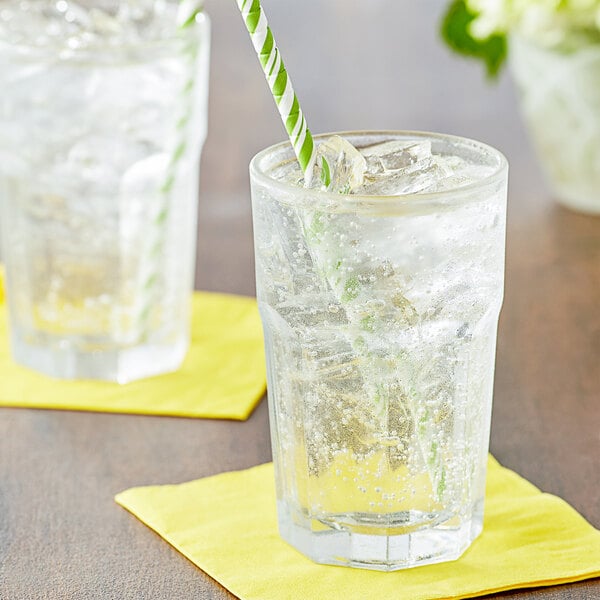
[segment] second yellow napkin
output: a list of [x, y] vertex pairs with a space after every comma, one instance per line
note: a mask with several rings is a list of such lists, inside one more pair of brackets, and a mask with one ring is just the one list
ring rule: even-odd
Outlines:
[[388, 573], [316, 565], [279, 539], [277, 528], [272, 464], [265, 464], [245, 471], [231, 472], [183, 484], [134, 488], [119, 494], [115, 500], [154, 530], [199, 567], [243, 600], [361, 600], [372, 598], [423, 600], [467, 598], [509, 589], [560, 584], [600, 576], [600, 534], [562, 499], [541, 492], [531, 484], [489, 457], [484, 532], [458, 561]]
[[2, 285], [0, 279], [0, 406], [78, 410], [245, 420], [265, 393], [266, 381], [262, 329], [256, 301], [251, 298], [222, 294], [200, 292], [194, 294], [192, 305], [192, 337], [190, 350], [180, 370], [174, 373], [122, 385], [100, 382], [54, 380], [14, 364], [9, 355], [6, 311], [2, 301]]

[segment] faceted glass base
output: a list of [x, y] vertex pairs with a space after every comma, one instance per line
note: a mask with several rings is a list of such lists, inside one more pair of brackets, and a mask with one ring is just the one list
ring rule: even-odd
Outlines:
[[393, 571], [430, 564], [451, 561], [458, 559], [482, 531], [483, 517], [483, 503], [478, 503], [477, 509], [473, 511], [470, 519], [464, 520], [458, 525], [449, 526], [448, 519], [439, 525], [397, 534], [368, 534], [366, 526], [353, 528], [335, 528], [332, 524], [333, 518], [328, 518], [326, 526], [323, 520], [310, 519], [303, 515], [294, 514], [283, 504], [279, 505], [279, 527], [282, 538], [305, 555], [317, 563], [346, 566], [383, 571]]
[[11, 349], [14, 361], [21, 365], [55, 378], [75, 380], [103, 380], [124, 384], [137, 380], [175, 371], [181, 366], [189, 345], [187, 339], [180, 339], [175, 343], [167, 345], [148, 344], [110, 350], [90, 351], [84, 352], [73, 347], [45, 346], [31, 344], [13, 335]]

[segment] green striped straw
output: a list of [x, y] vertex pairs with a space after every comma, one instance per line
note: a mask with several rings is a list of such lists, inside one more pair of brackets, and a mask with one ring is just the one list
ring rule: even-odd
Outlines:
[[311, 182], [316, 150], [313, 139], [299, 104], [298, 100], [269, 26], [263, 8], [258, 0], [237, 0], [238, 5], [255, 49], [259, 57], [263, 70], [289, 137], [295, 153], [304, 174], [304, 178], [307, 185]]
[[[158, 302], [157, 298], [160, 269], [159, 262], [165, 248], [166, 227], [170, 212], [170, 201], [172, 189], [175, 183], [180, 161], [187, 150], [186, 128], [188, 127], [191, 116], [193, 98], [192, 93], [194, 87], [195, 77], [194, 66], [197, 59], [197, 47], [193, 46], [188, 57], [190, 74], [183, 86], [180, 93], [181, 105], [181, 116], [177, 119], [175, 141], [166, 169], [163, 181], [160, 187], [160, 200], [156, 213], [153, 217], [152, 227], [145, 241], [146, 246], [143, 255], [147, 267], [142, 269], [140, 286], [142, 290], [141, 305], [137, 307], [135, 314], [136, 330], [140, 332], [143, 337], [148, 335], [150, 313], [154, 305]], [[176, 18], [178, 30], [182, 32], [194, 24], [197, 15], [203, 11], [203, 0], [180, 0], [178, 7]], [[202, 39], [201, 44], [207, 43]]]

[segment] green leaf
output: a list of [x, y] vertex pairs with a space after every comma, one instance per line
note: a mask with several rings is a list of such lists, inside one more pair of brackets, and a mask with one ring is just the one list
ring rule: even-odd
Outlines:
[[357, 298], [360, 292], [360, 282], [357, 276], [351, 276], [347, 281], [344, 287], [344, 291], [340, 299], [344, 302], [348, 302], [353, 300]]
[[376, 318], [372, 315], [367, 315], [361, 319], [360, 324], [361, 329], [371, 333], [375, 333]]
[[506, 36], [501, 34], [495, 34], [485, 39], [479, 39], [472, 36], [469, 26], [478, 15], [469, 9], [464, 0], [453, 0], [443, 19], [441, 27], [441, 34], [446, 43], [455, 51], [461, 54], [481, 60], [485, 63], [488, 76], [492, 78], [496, 77], [505, 61], [507, 54], [507, 43]]
[[322, 165], [321, 174], [320, 174], [323, 185], [327, 188], [331, 185], [331, 172], [329, 164], [325, 157], [322, 157]]
[[442, 495], [446, 488], [446, 474], [444, 469], [442, 468], [440, 480], [439, 480], [437, 488], [437, 494], [439, 500], [442, 496]]
[[314, 213], [306, 232], [308, 237], [311, 242], [317, 244], [321, 242], [322, 238], [322, 234], [324, 233], [326, 226], [323, 213], [318, 211]]
[[432, 468], [435, 464], [437, 456], [438, 444], [434, 440], [431, 444], [430, 452], [428, 460], [428, 465]]

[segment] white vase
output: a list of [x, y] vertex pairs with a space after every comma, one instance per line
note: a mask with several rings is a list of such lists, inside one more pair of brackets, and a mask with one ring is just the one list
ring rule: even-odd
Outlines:
[[520, 92], [522, 112], [537, 151], [538, 157], [557, 201], [569, 208], [584, 213], [600, 215], [600, 42], [570, 42], [554, 48], [543, 47], [519, 37], [513, 36], [510, 41], [511, 55], [511, 68]]

